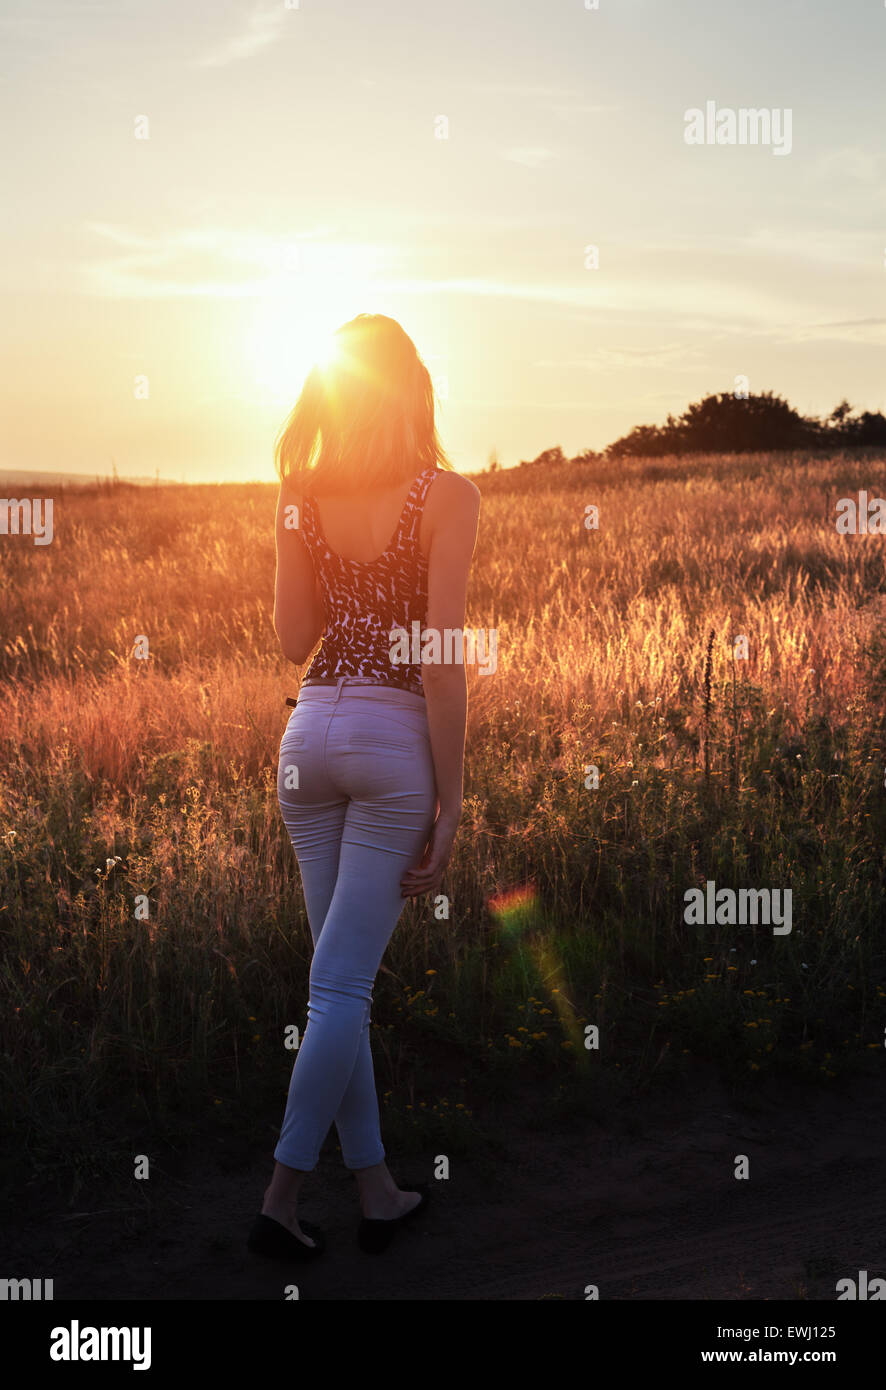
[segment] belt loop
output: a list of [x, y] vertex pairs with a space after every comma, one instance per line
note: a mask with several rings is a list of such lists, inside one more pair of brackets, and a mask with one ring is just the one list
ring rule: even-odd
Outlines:
[[344, 683], [347, 678], [344, 676], [338, 677], [335, 696], [336, 703], [340, 698]]

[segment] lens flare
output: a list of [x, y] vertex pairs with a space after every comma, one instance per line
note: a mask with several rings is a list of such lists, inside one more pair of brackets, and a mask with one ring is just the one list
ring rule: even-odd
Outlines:
[[523, 935], [536, 921], [538, 913], [538, 901], [535, 883], [531, 882], [491, 897], [487, 904], [490, 913], [499, 923], [503, 936], [507, 939], [512, 940]]
[[498, 923], [503, 940], [517, 946], [525, 936], [526, 945], [538, 972], [539, 984], [546, 992], [578, 1060], [585, 1061], [584, 1036], [574, 1007], [568, 996], [568, 984], [562, 962], [556, 949], [540, 930], [543, 925], [540, 903], [535, 882], [530, 882], [488, 898], [487, 906], [492, 916]]

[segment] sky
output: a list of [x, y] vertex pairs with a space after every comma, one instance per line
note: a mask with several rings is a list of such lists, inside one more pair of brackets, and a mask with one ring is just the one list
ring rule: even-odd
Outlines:
[[[218, 0], [4, 0], [0, 19], [3, 212], [0, 218], [0, 469], [46, 469], [191, 481], [273, 479], [273, 441], [329, 332], [359, 312], [389, 313], [409, 332], [436, 383], [440, 438], [459, 472], [483, 469], [493, 452], [504, 468], [559, 444], [567, 455], [604, 446], [637, 424], [653, 424], [745, 376], [750, 391], [775, 390], [804, 413], [827, 414], [844, 396], [860, 409], [886, 409], [886, 4], [867, 0], [372, 0]], [[769, 144], [729, 143], [729, 110], [773, 113]], [[687, 143], [691, 109], [720, 111], [721, 143]]]

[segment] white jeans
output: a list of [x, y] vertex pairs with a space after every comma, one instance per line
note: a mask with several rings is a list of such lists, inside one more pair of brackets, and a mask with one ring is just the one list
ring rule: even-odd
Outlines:
[[389, 687], [349, 685], [345, 676], [334, 686], [303, 686], [282, 738], [278, 770], [278, 802], [297, 857], [314, 950], [310, 976], [308, 1020], [292, 1073], [284, 1119], [274, 1158], [289, 1167], [308, 1172], [316, 1166], [324, 1139], [334, 1119], [346, 1168], [372, 1167], [384, 1158], [369, 1034], [372, 988], [384, 953], [406, 901], [401, 895], [400, 878], [421, 860], [435, 816], [436, 792], [424, 697]]

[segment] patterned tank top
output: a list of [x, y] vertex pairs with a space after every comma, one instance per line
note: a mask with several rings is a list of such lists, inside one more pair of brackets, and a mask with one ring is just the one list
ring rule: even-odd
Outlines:
[[[423, 694], [421, 661], [392, 661], [392, 653], [413, 655], [413, 621], [423, 630], [427, 613], [427, 563], [419, 545], [419, 532], [427, 491], [440, 470], [433, 466], [418, 474], [412, 483], [391, 542], [381, 556], [366, 562], [341, 557], [328, 546], [317, 509], [308, 493], [303, 498], [301, 529], [323, 596], [327, 620], [320, 647], [304, 678], [350, 676], [373, 677]], [[396, 653], [397, 641], [391, 631], [403, 629], [408, 637]]]

